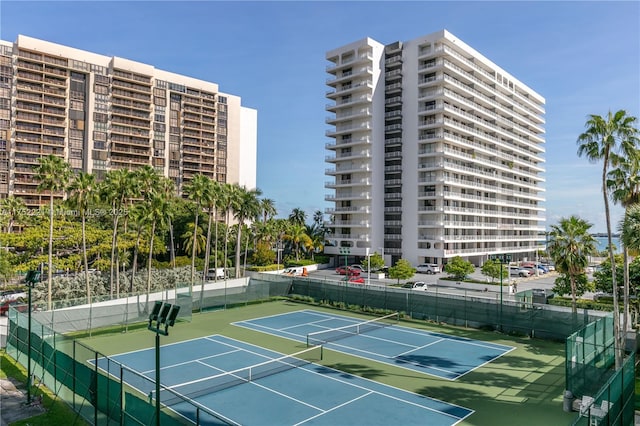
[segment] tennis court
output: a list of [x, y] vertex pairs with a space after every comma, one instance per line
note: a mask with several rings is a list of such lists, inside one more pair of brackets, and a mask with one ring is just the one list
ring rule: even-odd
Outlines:
[[[472, 410], [358, 377], [314, 363], [321, 358], [322, 348], [318, 345], [288, 356], [257, 346], [219, 335], [213, 335], [162, 346], [160, 350], [162, 391], [161, 402], [183, 417], [193, 420], [199, 415], [200, 424], [277, 425], [327, 425], [350, 424], [385, 425], [390, 423], [408, 425], [420, 424], [439, 425], [454, 425], [473, 413]], [[143, 381], [134, 373], [125, 374], [124, 381], [150, 398], [155, 399], [155, 349], [149, 348], [109, 357], [149, 379]], [[203, 412], [196, 413], [196, 406], [205, 407], [207, 412], [215, 414], [203, 421]], [[98, 359], [98, 366], [106, 372], [107, 359]]]
[[394, 314], [372, 321], [363, 321], [352, 317], [337, 315], [311, 310], [302, 310], [293, 312], [232, 323], [235, 325], [270, 334], [312, 344], [321, 344], [327, 348], [450, 380], [455, 380], [483, 365], [492, 361], [514, 349], [509, 346], [445, 335], [397, 325], [398, 314]]

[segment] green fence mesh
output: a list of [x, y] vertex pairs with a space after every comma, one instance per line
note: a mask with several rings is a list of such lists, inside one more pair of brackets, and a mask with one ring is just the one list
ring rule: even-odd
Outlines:
[[[481, 328], [498, 328], [506, 332], [519, 333], [549, 339], [564, 340], [575, 331], [596, 320], [585, 310], [576, 316], [566, 309], [534, 304], [522, 297], [515, 302], [480, 298], [470, 294], [455, 295], [447, 294], [435, 287], [426, 292], [418, 292], [387, 286], [367, 286], [336, 281], [286, 277], [267, 274], [255, 274], [250, 280], [227, 286], [225, 282], [199, 292], [190, 293], [188, 288], [178, 288], [172, 297], [168, 292], [161, 298], [181, 306], [180, 320], [189, 320], [192, 312], [236, 306], [282, 296], [311, 298], [318, 303], [322, 301], [341, 307], [357, 306], [380, 311], [399, 311], [413, 318]], [[33, 313], [31, 329], [31, 346], [32, 372], [90, 424], [150, 425], [155, 423], [155, 408], [148, 394], [156, 387], [153, 381], [127, 368], [60, 332], [86, 330], [86, 326], [124, 325], [147, 320], [149, 310], [146, 294], [128, 301], [118, 308], [88, 307], [68, 307], [54, 311]], [[28, 350], [28, 326], [27, 315], [10, 308], [7, 352], [25, 366]], [[205, 408], [194, 404], [195, 422], [179, 417], [165, 407], [162, 411], [162, 425], [185, 424], [224, 424], [225, 420]], [[572, 347], [572, 353], [596, 365], [605, 364], [608, 353], [598, 356], [588, 344]], [[600, 398], [611, 402], [630, 386], [626, 375], [619, 381], [612, 381], [607, 395]], [[597, 345], [610, 339], [610, 335], [596, 327], [586, 333], [587, 341]], [[588, 371], [576, 370], [574, 376], [585, 383], [589, 380]], [[627, 406], [621, 403], [615, 412], [626, 417]]]
[[535, 304], [525, 300], [511, 301], [478, 297], [475, 292], [460, 294], [449, 294], [434, 286], [427, 292], [409, 291], [405, 289], [391, 286], [367, 286], [330, 280], [319, 280], [304, 278], [293, 278], [290, 294], [311, 298], [315, 301], [323, 301], [344, 307], [351, 305], [389, 311], [399, 311], [413, 318], [464, 326], [497, 329], [507, 333], [514, 333], [561, 341], [576, 330], [598, 318], [585, 309], [579, 314], [572, 314], [567, 308]]

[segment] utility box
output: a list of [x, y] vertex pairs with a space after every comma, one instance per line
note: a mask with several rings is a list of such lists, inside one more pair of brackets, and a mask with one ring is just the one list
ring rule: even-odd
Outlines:
[[554, 297], [554, 293], [549, 289], [532, 289], [532, 303], [537, 304], [547, 304], [549, 299], [553, 298]]

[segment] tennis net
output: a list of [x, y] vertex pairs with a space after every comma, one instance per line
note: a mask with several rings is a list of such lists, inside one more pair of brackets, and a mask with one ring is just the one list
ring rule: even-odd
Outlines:
[[355, 324], [345, 326], [311, 333], [307, 334], [307, 346], [323, 345], [330, 342], [357, 335], [365, 333], [373, 330], [390, 326], [398, 323], [399, 319], [399, 313], [395, 312], [378, 318]]
[[[187, 401], [192, 402], [195, 398], [259, 379], [265, 377], [313, 363], [322, 359], [322, 346], [314, 346], [293, 354], [287, 355], [250, 366], [208, 377], [170, 387], [163, 387], [160, 391], [161, 403], [166, 406], [170, 406]], [[151, 396], [155, 397], [155, 391], [152, 391]]]

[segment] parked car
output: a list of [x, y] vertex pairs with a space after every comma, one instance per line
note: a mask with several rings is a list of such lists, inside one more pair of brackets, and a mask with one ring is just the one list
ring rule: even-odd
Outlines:
[[535, 274], [536, 269], [537, 267], [539, 274], [542, 274], [550, 272], [548, 268], [540, 264], [528, 263], [523, 263], [521, 266], [525, 268], [532, 269], [534, 274]]
[[14, 306], [19, 312], [24, 312], [27, 310], [27, 306], [25, 301], [21, 298], [19, 299], [7, 300], [0, 303], [0, 315], [4, 316], [5, 315], [6, 315], [8, 311], [10, 306]]
[[14, 300], [27, 298], [27, 296], [26, 292], [18, 290], [8, 290], [0, 293], [0, 302], [7, 302], [14, 301]]
[[597, 292], [593, 295], [593, 300], [596, 301], [612, 301], [613, 299], [613, 293]]
[[207, 280], [224, 279], [225, 277], [225, 268], [213, 268], [209, 269], [207, 274], [206, 277]]
[[524, 277], [528, 277], [532, 275], [533, 271], [534, 270], [515, 266], [511, 266], [510, 268], [509, 266], [509, 271], [510, 275], [515, 276]]
[[351, 276], [348, 281], [350, 283], [363, 284], [365, 283], [365, 279], [362, 277], [358, 275], [359, 276]]
[[424, 263], [426, 264], [421, 264], [416, 267], [416, 271], [419, 273], [433, 274], [442, 272], [441, 271], [441, 269], [439, 265], [435, 264], [430, 264]]
[[522, 268], [526, 269], [530, 271], [532, 276], [535, 275], [536, 275], [536, 269], [539, 276], [546, 273], [542, 268], [533, 266], [523, 266]]
[[419, 282], [408, 282], [403, 285], [403, 288], [407, 288], [413, 290], [423, 291], [427, 291], [428, 287], [426, 283], [421, 281], [417, 281]]
[[340, 275], [360, 276], [360, 271], [359, 269], [355, 269], [351, 267], [347, 266], [338, 266], [340, 267], [336, 268], [336, 273]]
[[353, 264], [355, 265], [351, 265], [350, 268], [353, 269], [357, 270], [361, 273], [366, 272], [366, 268], [361, 265], [357, 264]]

